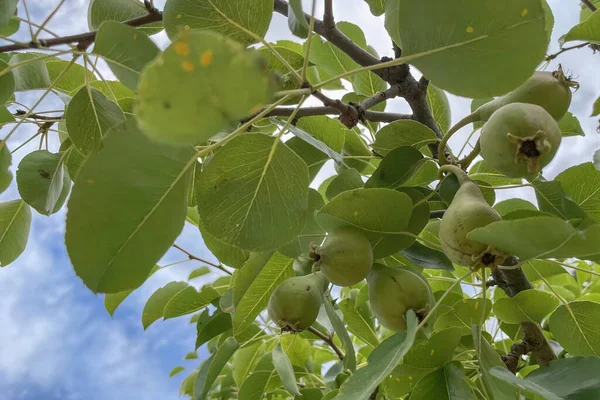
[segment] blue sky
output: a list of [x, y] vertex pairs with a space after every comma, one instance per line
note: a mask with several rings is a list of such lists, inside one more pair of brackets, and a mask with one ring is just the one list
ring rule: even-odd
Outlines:
[[[183, 361], [183, 356], [194, 347], [195, 327], [188, 323], [189, 317], [155, 322], [145, 333], [141, 324], [141, 311], [148, 297], [158, 288], [170, 281], [185, 279], [191, 270], [201, 264], [193, 262], [181, 264], [160, 271], [122, 304], [112, 319], [104, 309], [102, 296], [91, 293], [74, 273], [64, 247], [64, 231], [65, 209], [46, 218], [34, 212], [28, 247], [19, 260], [0, 271], [0, 396], [3, 400], [32, 399], [90, 400], [125, 399], [165, 400], [178, 398], [178, 388], [186, 372], [169, 379], [168, 374], [173, 367], [183, 364], [189, 372], [198, 365], [200, 360]], [[548, 179], [570, 166], [590, 161], [594, 151], [600, 147], [600, 138], [595, 132], [598, 120], [588, 117], [593, 102], [600, 93], [600, 78], [597, 74], [600, 56], [582, 48], [557, 60], [580, 81], [582, 87], [574, 96], [571, 110], [582, 122], [587, 137], [565, 139], [556, 159], [544, 172]], [[382, 20], [372, 17], [363, 0], [339, 0], [335, 2], [337, 21], [345, 20], [361, 24], [369, 42], [383, 55], [390, 55], [390, 45], [384, 30]], [[64, 35], [87, 31], [87, 0], [67, 0], [48, 27], [57, 33]], [[552, 0], [551, 4], [556, 17], [552, 51], [557, 50], [557, 39], [578, 21], [578, 2], [574, 0]], [[214, 259], [207, 251], [196, 229], [187, 225], [176, 243], [199, 256]], [[31, 1], [27, 3], [33, 20], [39, 24], [51, 11], [59, 0]], [[269, 39], [291, 39], [284, 18], [276, 14], [268, 35]], [[450, 96], [454, 122], [468, 113], [469, 100]], [[12, 148], [36, 132], [32, 126], [21, 126], [9, 143]], [[532, 192], [521, 189], [497, 191], [499, 199], [517, 196], [535, 201]], [[38, 110], [62, 109], [62, 102], [50, 95]], [[41, 92], [18, 93], [18, 100], [30, 105], [40, 96]], [[38, 148], [36, 142], [14, 154], [13, 167], [28, 152]], [[0, 201], [8, 201], [18, 197], [15, 184], [0, 196]], [[168, 252], [161, 264], [184, 259], [175, 249]], [[408, 107], [400, 100], [387, 106], [389, 111], [408, 112]], [[458, 147], [469, 132], [463, 131], [450, 141]], [[28, 40], [28, 29], [23, 23], [18, 37]], [[160, 34], [154, 37], [160, 45], [165, 46], [167, 36]], [[331, 174], [331, 168], [325, 168], [318, 181]], [[11, 129], [6, 126], [0, 133], [0, 139]], [[104, 77], [111, 73], [103, 66]], [[200, 357], [206, 357], [206, 352], [201, 348]], [[50, 149], [57, 150], [56, 140]], [[211, 281], [216, 273], [205, 277]], [[164, 3], [156, 1], [160, 9]], [[26, 15], [20, 7], [20, 16]]]

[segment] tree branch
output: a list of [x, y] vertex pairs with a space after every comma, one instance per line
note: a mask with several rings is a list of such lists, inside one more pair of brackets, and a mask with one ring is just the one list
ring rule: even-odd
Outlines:
[[64, 119], [64, 114], [59, 116], [46, 116], [38, 114], [33, 114], [27, 115], [27, 112], [23, 110], [19, 109], [13, 114], [13, 115], [17, 117], [21, 117], [26, 116], [26, 118], [38, 120], [51, 121], [55, 122]]
[[[67, 44], [78, 43], [78, 48], [82, 50], [88, 47], [96, 38], [97, 31], [93, 31], [74, 35], [47, 39], [40, 39], [27, 43], [23, 43], [0, 46], [0, 53], [26, 49], [42, 49]], [[148, 14], [123, 22], [125, 24], [135, 27], [163, 20], [162, 19], [162, 13], [154, 8]]]
[[339, 100], [334, 100], [328, 97], [319, 91], [315, 91], [311, 94], [318, 99], [327, 107], [332, 107], [338, 110], [340, 114], [339, 119], [346, 127], [350, 129], [357, 125], [359, 118], [359, 113], [357, 109], [353, 106], [349, 104], [344, 103]]
[[565, 47], [556, 53], [546, 56], [545, 61], [550, 61], [554, 59], [561, 54], [565, 52], [570, 50], [582, 48], [591, 45], [591, 43], [590, 42], [586, 42], [584, 43], [568, 47]]
[[[537, 361], [540, 366], [547, 366], [551, 361], [557, 359], [544, 335], [541, 328], [538, 324], [530, 322], [522, 322], [521, 327], [524, 333], [524, 337], [523, 341], [512, 346], [510, 353], [502, 357], [508, 369], [515, 374], [518, 362], [521, 356], [530, 352], [535, 356]], [[497, 267], [492, 269], [492, 275], [494, 283], [504, 291], [509, 297], [513, 297], [518, 293], [524, 290], [532, 289], [533, 287], [524, 273], [521, 267], [506, 269]], [[514, 257], [510, 257], [508, 264], [518, 265], [518, 260]]]
[[334, 351], [336, 353], [340, 360], [344, 360], [344, 355], [337, 345], [333, 342], [332, 338], [331, 338], [314, 328], [314, 327], [311, 326], [306, 329], [317, 336], [322, 340], [328, 344]]
[[325, 29], [331, 29], [335, 28], [335, 23], [333, 11], [333, 0], [324, 0], [324, 7], [323, 22]]
[[378, 93], [362, 101], [359, 105], [360, 108], [365, 111], [386, 100], [394, 98], [400, 95], [400, 85], [392, 85], [391, 87], [384, 91]]
[[595, 5], [589, 0], [581, 0], [581, 2], [585, 5], [593, 12], [595, 12], [597, 9]]
[[190, 260], [194, 260], [202, 262], [218, 269], [219, 269], [229, 275], [232, 275], [232, 273], [223, 267], [223, 265], [219, 263], [219, 264], [214, 263], [198, 257], [190, 253], [176, 244], [173, 244], [172, 246], [187, 255]]

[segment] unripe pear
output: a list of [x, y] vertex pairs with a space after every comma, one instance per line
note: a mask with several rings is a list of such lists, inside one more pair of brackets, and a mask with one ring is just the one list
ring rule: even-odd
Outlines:
[[313, 324], [318, 316], [319, 310], [323, 302], [323, 295], [329, 283], [325, 278], [322, 273], [318, 272], [309, 275], [293, 277], [286, 280], [279, 285], [273, 292], [269, 300], [268, 307], [268, 312], [270, 317], [283, 331], [298, 332], [305, 330]]
[[571, 103], [572, 95], [570, 88], [579, 86], [577, 82], [572, 81], [566, 78], [560, 66], [558, 70], [553, 72], [541, 71], [537, 71], [525, 82], [514, 90], [483, 105], [474, 112], [479, 117], [478, 121], [487, 121], [493, 114], [496, 111], [508, 104], [517, 103], [525, 103], [538, 105], [543, 108], [558, 122], [566, 113]]
[[406, 267], [389, 267], [376, 263], [367, 276], [367, 281], [369, 292], [369, 300], [373, 314], [384, 327], [396, 332], [406, 331], [407, 327], [406, 314], [408, 310], [414, 310], [420, 321], [429, 313], [435, 302], [430, 288], [425, 278], [421, 276], [416, 272]]
[[560, 128], [555, 120], [540, 106], [522, 103], [513, 103], [505, 106], [496, 111], [484, 125], [481, 132], [480, 140], [481, 154], [491, 168], [509, 177], [533, 178], [538, 175], [542, 168], [549, 164], [554, 157], [561, 142], [562, 136]]
[[456, 166], [447, 165], [441, 167], [440, 171], [450, 171], [457, 176], [460, 186], [448, 208], [445, 212], [440, 224], [439, 237], [442, 250], [453, 263], [475, 269], [487, 266], [494, 266], [504, 261], [506, 255], [487, 245], [467, 238], [467, 234], [474, 229], [483, 227], [493, 222], [502, 220], [501, 216], [486, 201], [477, 185], [469, 179], [466, 173]]
[[519, 103], [535, 104], [543, 108], [550, 114], [552, 118], [558, 121], [564, 116], [570, 105], [572, 97], [571, 87], [579, 88], [579, 84], [575, 81], [571, 80], [565, 76], [559, 64], [558, 70], [551, 72], [541, 71], [537, 71], [523, 84], [512, 91], [485, 104], [480, 107], [454, 125], [447, 133], [439, 144], [438, 150], [442, 164], [445, 164], [445, 147], [450, 137], [460, 129], [470, 123], [488, 121], [495, 112], [508, 104]]
[[336, 285], [341, 286], [350, 286], [359, 282], [365, 278], [373, 263], [373, 254], [372, 247], [368, 239], [362, 232], [350, 227], [344, 227], [330, 232], [321, 246], [313, 245], [308, 255], [315, 261], [313, 269], [320, 269], [327, 280]]

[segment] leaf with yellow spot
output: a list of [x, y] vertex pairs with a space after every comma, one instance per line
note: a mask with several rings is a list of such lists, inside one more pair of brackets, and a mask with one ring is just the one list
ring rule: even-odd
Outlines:
[[134, 109], [139, 125], [148, 136], [159, 141], [195, 144], [204, 142], [219, 132], [234, 128], [240, 120], [252, 114], [253, 110], [271, 102], [275, 86], [274, 76], [268, 72], [264, 60], [256, 51], [246, 50], [236, 42], [212, 32], [199, 32], [191, 31], [183, 33], [175, 42], [170, 45], [156, 61], [148, 65], [142, 73], [138, 88], [138, 101]]

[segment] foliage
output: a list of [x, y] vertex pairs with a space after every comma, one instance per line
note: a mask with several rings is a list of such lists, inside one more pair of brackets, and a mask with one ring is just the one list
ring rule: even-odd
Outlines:
[[[157, 320], [188, 316], [196, 326], [197, 339], [184, 359], [195, 359], [202, 345], [211, 354], [183, 379], [180, 392], [195, 399], [454, 399], [514, 399], [518, 394], [534, 399], [600, 398], [597, 372], [600, 359], [600, 190], [600, 153], [547, 181], [541, 173], [524, 179], [504, 176], [479, 157], [478, 143], [468, 157], [456, 162], [457, 148], [438, 153], [438, 143], [459, 128], [451, 126], [450, 94], [472, 98], [472, 110], [517, 88], [561, 53], [546, 57], [555, 18], [545, 0], [477, 1], [365, 0], [364, 6], [382, 21], [395, 47], [395, 58], [379, 58], [358, 25], [333, 19], [332, 0], [324, 0], [322, 21], [298, 0], [167, 0], [163, 11], [136, 0], [90, 0], [88, 24], [96, 33], [12, 43], [0, 48], [0, 193], [14, 183], [20, 197], [0, 203], [0, 268], [10, 265], [26, 248], [33, 212], [51, 216], [67, 204], [65, 244], [75, 273], [92, 292], [105, 294], [105, 306], [111, 316], [127, 296], [162, 269], [161, 260], [172, 245], [203, 265], [190, 273], [188, 281], [168, 282], [149, 297], [142, 314], [144, 330]], [[378, 321], [371, 306], [373, 278], [345, 287], [332, 287], [313, 298], [321, 313], [307, 330], [284, 334], [265, 311], [273, 292], [285, 280], [310, 274], [319, 251], [311, 253], [329, 233], [349, 227], [372, 252], [368, 259], [391, 271], [385, 288], [416, 299], [393, 278], [411, 275], [411, 290], [422, 291], [424, 308], [408, 308], [392, 331]], [[560, 43], [584, 40], [594, 45], [600, 44], [600, 11], [585, 10], [580, 23], [564, 33]], [[173, 244], [186, 223], [197, 227], [207, 247], [219, 261], [210, 263]], [[16, 166], [13, 155], [25, 140], [12, 134], [25, 122], [39, 126], [40, 150], [27, 154]], [[17, 0], [0, 0], [0, 38], [10, 38], [19, 28]], [[276, 13], [286, 16], [295, 41], [266, 42], [265, 36]], [[557, 122], [564, 146], [585, 132], [576, 116], [569, 112]], [[535, 190], [537, 205], [517, 198], [496, 202], [496, 189], [527, 186]], [[444, 247], [459, 225], [463, 231], [459, 240], [479, 250], [465, 258]], [[47, 95], [56, 95], [65, 103], [64, 112], [48, 115], [36, 107]], [[18, 110], [18, 96], [35, 89], [40, 101], [28, 111]], [[502, 254], [502, 261], [467, 262], [487, 248]], [[413, 111], [408, 115], [391, 111], [393, 100], [402, 96]], [[104, 59], [117, 80], [105, 80], [95, 65]], [[452, 162], [469, 173], [460, 178], [440, 174], [459, 167], [438, 167]], [[165, 30], [170, 42], [162, 50], [150, 36]], [[440, 219], [453, 203], [453, 220], [446, 219], [440, 244]], [[78, 45], [56, 56], [53, 48], [61, 43]], [[494, 215], [488, 222], [473, 214], [474, 207]], [[407, 65], [417, 67], [425, 76], [417, 81]], [[390, 305], [382, 290], [377, 300], [381, 307]], [[600, 115], [600, 98], [588, 108]], [[467, 181], [470, 194], [458, 190]], [[174, 365], [171, 377], [185, 369]], [[464, 227], [465, 215], [476, 219]]]

